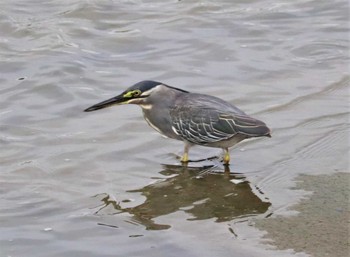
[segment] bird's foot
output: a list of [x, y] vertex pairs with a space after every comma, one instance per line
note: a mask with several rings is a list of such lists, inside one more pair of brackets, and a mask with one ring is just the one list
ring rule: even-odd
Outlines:
[[225, 166], [228, 166], [230, 161], [230, 155], [228, 151], [226, 151], [223, 159], [223, 162]]
[[188, 153], [184, 153], [182, 157], [181, 156], [181, 161], [182, 163], [186, 163], [187, 164], [189, 162]]
[[220, 158], [217, 156], [212, 156], [207, 158], [192, 160], [190, 160], [188, 154], [184, 154], [183, 156], [176, 155], [176, 157], [178, 160], [179, 158], [182, 163], [187, 163], [185, 164], [192, 162], [194, 163], [207, 161], [211, 161]]

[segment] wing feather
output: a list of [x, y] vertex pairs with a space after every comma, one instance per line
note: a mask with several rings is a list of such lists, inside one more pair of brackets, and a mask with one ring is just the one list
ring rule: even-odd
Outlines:
[[187, 104], [178, 105], [171, 110], [170, 113], [172, 124], [172, 128], [177, 135], [192, 143], [205, 145], [229, 139], [238, 134], [244, 135], [248, 137], [267, 136], [270, 132], [267, 126], [263, 122], [248, 116], [243, 112], [238, 109], [229, 109], [226, 113], [225, 110], [218, 110], [201, 102], [201, 105]]

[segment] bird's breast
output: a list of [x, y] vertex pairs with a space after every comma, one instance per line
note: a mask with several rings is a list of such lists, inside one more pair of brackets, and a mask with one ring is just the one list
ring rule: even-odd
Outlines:
[[181, 140], [177, 134], [175, 134], [171, 127], [172, 122], [170, 116], [166, 111], [159, 109], [151, 108], [153, 109], [144, 109], [143, 107], [143, 114], [144, 118], [150, 127], [151, 127], [162, 135], [163, 137], [177, 139]]
[[148, 119], [145, 115], [144, 118], [150, 127], [151, 127], [162, 135], [163, 137], [167, 138], [169, 137], [165, 135], [160, 129], [161, 128], [159, 128], [150, 121], [150, 119]]

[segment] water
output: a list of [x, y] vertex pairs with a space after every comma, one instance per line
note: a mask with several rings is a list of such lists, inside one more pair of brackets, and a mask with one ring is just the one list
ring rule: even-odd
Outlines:
[[[245, 256], [291, 256], [291, 251], [275, 251], [267, 248], [260, 240], [263, 233], [254, 227], [254, 220], [288, 212], [288, 208], [304, 196], [303, 192], [292, 190], [297, 174], [330, 174], [340, 171], [349, 172], [349, 52], [348, 1], [214, 1], [81, 1], [4, 1], [0, 2], [0, 146], [0, 194], [0, 252], [2, 256]], [[84, 108], [118, 94], [127, 87], [143, 79], [153, 79], [187, 90], [215, 95], [235, 104], [249, 114], [266, 122], [272, 130], [272, 137], [243, 143], [231, 150], [231, 175], [216, 160], [193, 164], [188, 168], [179, 166], [175, 155], [181, 154], [182, 143], [162, 138], [146, 124], [138, 107], [122, 106], [84, 114]], [[190, 153], [193, 159], [221, 154], [218, 150], [198, 147]]]

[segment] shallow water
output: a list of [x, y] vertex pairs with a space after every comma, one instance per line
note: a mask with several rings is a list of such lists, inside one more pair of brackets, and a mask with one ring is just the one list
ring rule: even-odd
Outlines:
[[[297, 174], [330, 174], [340, 171], [349, 172], [349, 79], [348, 1], [223, 1], [81, 1], [4, 1], [0, 2], [0, 146], [0, 208], [0, 253], [4, 256], [256, 256], [290, 256], [293, 252], [268, 249], [260, 242], [263, 232], [254, 228], [254, 220], [279, 214], [287, 214], [289, 207], [306, 194], [292, 189]], [[188, 168], [179, 166], [175, 156], [181, 154], [182, 143], [162, 138], [144, 123], [140, 109], [134, 106], [122, 106], [91, 113], [82, 112], [86, 107], [118, 94], [127, 87], [143, 79], [153, 79], [187, 90], [215, 95], [235, 104], [249, 114], [266, 122], [272, 130], [273, 137], [245, 142], [231, 150], [230, 175], [217, 159], [191, 164]], [[221, 154], [218, 150], [198, 147], [191, 152], [191, 158], [196, 159]]]

